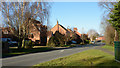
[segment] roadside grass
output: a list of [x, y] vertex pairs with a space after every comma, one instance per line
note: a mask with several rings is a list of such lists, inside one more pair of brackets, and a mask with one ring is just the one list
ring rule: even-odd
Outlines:
[[109, 45], [105, 45], [101, 47], [105, 49], [106, 49], [110, 51], [114, 52], [114, 47]]
[[[54, 47], [42, 46], [35, 46], [31, 49], [22, 49], [18, 50], [17, 47], [9, 47], [9, 53], [2, 53], [2, 58], [15, 56], [27, 54], [31, 53], [44, 52], [48, 51], [55, 50], [59, 49], [61, 47], [56, 48], [58, 47]], [[75, 47], [75, 45], [64, 45], [64, 47]], [[62, 46], [61, 48], [63, 48]]]
[[71, 45], [65, 45], [62, 47], [77, 47], [75, 45], [77, 44], [73, 44]]
[[94, 49], [90, 49], [92, 50], [87, 50], [79, 53], [64, 57], [53, 60], [38, 64], [33, 66], [32, 68], [36, 68], [40, 66], [120, 66], [120, 63], [119, 63], [115, 61], [114, 60], [114, 56], [111, 55], [100, 50]]
[[47, 47], [36, 47], [38, 48], [26, 49], [22, 49], [18, 50], [17, 48], [11, 48], [9, 49], [9, 53], [5, 53], [5, 55], [3, 52], [2, 56], [3, 58], [8, 57], [14, 56], [27, 54], [32, 53], [43, 52], [47, 51], [56, 50], [55, 48]]

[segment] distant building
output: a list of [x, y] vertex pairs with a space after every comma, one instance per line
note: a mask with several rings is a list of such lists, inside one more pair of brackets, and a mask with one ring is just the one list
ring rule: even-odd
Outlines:
[[96, 38], [96, 40], [105, 40], [105, 37], [103, 36], [99, 36], [101, 37]]

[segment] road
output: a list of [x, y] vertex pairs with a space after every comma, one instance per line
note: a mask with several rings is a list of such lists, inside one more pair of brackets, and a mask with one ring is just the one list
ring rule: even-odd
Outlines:
[[47, 61], [62, 57], [66, 56], [80, 52], [90, 49], [93, 49], [97, 47], [101, 47], [99, 46], [87, 45], [83, 47], [77, 47], [65, 49], [56, 50], [52, 51], [46, 52], [35, 53], [29, 54], [18, 56], [13, 57], [5, 58], [2, 59], [2, 66], [30, 66], [41, 63]]

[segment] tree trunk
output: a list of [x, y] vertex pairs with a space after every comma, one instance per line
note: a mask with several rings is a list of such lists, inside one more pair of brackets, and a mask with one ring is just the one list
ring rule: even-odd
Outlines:
[[21, 49], [21, 40], [19, 35], [18, 47], [18, 49]]
[[119, 35], [117, 31], [118, 30], [115, 30], [115, 34], [114, 41], [119, 41]]
[[65, 45], [67, 45], [67, 42], [65, 40]]
[[22, 48], [25, 48], [25, 39], [23, 39], [22, 42]]

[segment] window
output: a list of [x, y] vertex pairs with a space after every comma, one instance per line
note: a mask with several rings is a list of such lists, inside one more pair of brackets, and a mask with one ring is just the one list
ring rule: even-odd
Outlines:
[[41, 31], [41, 28], [39, 26], [39, 31]]
[[2, 33], [7, 34], [8, 34], [8, 31], [5, 31]]

